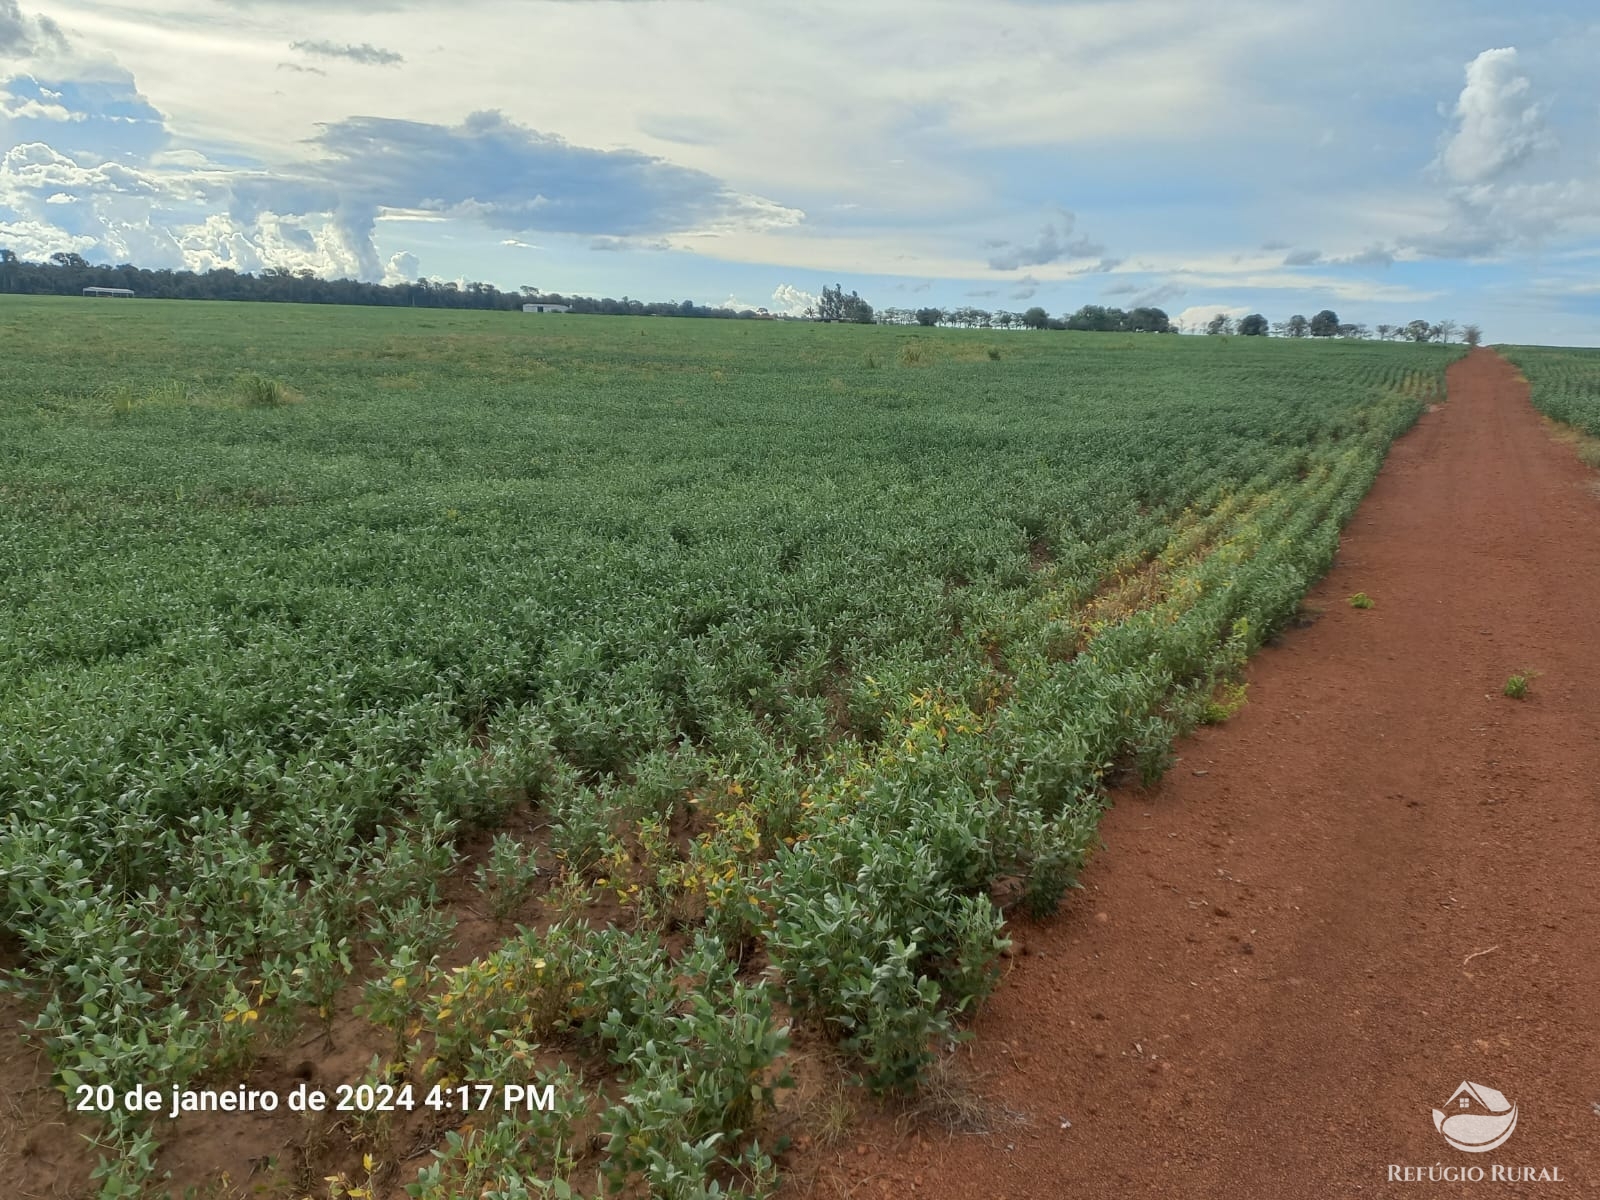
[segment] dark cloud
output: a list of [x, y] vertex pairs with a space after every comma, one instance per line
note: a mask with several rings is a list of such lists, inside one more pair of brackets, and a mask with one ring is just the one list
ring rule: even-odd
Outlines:
[[376, 66], [395, 66], [405, 61], [399, 53], [364, 43], [359, 45], [349, 44], [342, 45], [325, 41], [298, 41], [291, 44], [290, 49], [314, 56], [343, 59], [363, 65]]
[[1408, 247], [1424, 257], [1452, 259], [1473, 259], [1489, 257], [1503, 250], [1511, 240], [1505, 230], [1484, 225], [1474, 225], [1468, 222], [1457, 222], [1435, 233], [1414, 238], [1409, 241]]
[[1021, 267], [1049, 264], [1067, 255], [1067, 241], [1071, 235], [1076, 218], [1074, 213], [1062, 210], [1059, 221], [1047, 222], [1033, 241], [1021, 244], [1002, 241], [997, 245], [989, 246], [997, 251], [989, 258], [989, 266], [996, 270], [1013, 270]]
[[[1025, 243], [1013, 243], [1003, 239], [987, 239], [984, 248], [995, 251], [988, 260], [991, 269], [1003, 271], [1050, 263], [1063, 259], [1097, 258], [1105, 255], [1107, 248], [1104, 244], [1086, 236], [1072, 237], [1076, 219], [1075, 213], [1062, 209], [1057, 218], [1046, 223], [1032, 241]], [[1101, 269], [1109, 270], [1121, 261], [1106, 259], [1112, 265]]]
[[1285, 257], [1283, 265], [1292, 267], [1320, 265], [1391, 266], [1394, 261], [1394, 253], [1381, 245], [1375, 244], [1363, 250], [1352, 254], [1340, 256], [1329, 256], [1316, 249], [1303, 249], [1294, 251]]
[[1149, 289], [1135, 295], [1133, 302], [1134, 307], [1160, 307], [1185, 295], [1188, 289], [1177, 284], [1167, 283]]
[[288, 62], [281, 62], [277, 64], [277, 70], [286, 70], [297, 73], [312, 74], [325, 77], [328, 73], [321, 68]]
[[1329, 260], [1338, 264], [1349, 265], [1391, 267], [1396, 259], [1393, 251], [1375, 243], [1366, 249], [1351, 255]]
[[1128, 302], [1131, 307], [1158, 307], [1185, 294], [1188, 289], [1170, 282], [1152, 287], [1128, 281], [1104, 289], [1101, 294], [1105, 298], [1132, 297]]
[[281, 173], [245, 173], [234, 176], [230, 185], [229, 215], [235, 221], [247, 224], [255, 222], [264, 213], [297, 214], [329, 212], [338, 208], [341, 202], [338, 188], [326, 182], [303, 178], [297, 179]]
[[614, 238], [648, 237], [750, 218], [773, 217], [786, 211], [734, 194], [713, 176], [634, 151], [584, 148], [513, 122], [497, 112], [478, 112], [455, 127], [364, 116], [327, 125], [314, 141], [327, 157], [320, 169], [324, 184], [338, 192], [348, 205], [416, 209], [444, 215], [470, 216], [495, 229], [513, 233], [541, 231]]
[[628, 238], [604, 236], [592, 239], [588, 247], [591, 251], [606, 252], [620, 252], [630, 250], [644, 250], [661, 251], [670, 249], [670, 244], [662, 239], [650, 239]]
[[1010, 294], [1010, 299], [1019, 301], [1033, 298], [1039, 290], [1040, 285], [1038, 280], [1030, 275], [1026, 275], [1017, 281], [1018, 285]]
[[27, 17], [22, 13], [18, 0], [0, 0], [0, 55], [12, 57], [24, 57], [46, 51], [65, 51], [68, 47], [67, 40], [54, 20], [46, 16]]
[[551, 233], [574, 235], [601, 251], [668, 249], [667, 235], [688, 232], [711, 237], [737, 230], [797, 224], [805, 214], [758, 197], [736, 193], [713, 176], [635, 151], [587, 149], [510, 121], [497, 112], [476, 113], [455, 127], [361, 116], [326, 125], [314, 141], [318, 154], [271, 171], [223, 168], [192, 152], [162, 155], [170, 141], [162, 116], [127, 83], [44, 83], [22, 75], [4, 82], [7, 99], [0, 103], [0, 130], [31, 150], [6, 154], [0, 166], [0, 211], [24, 212], [32, 224], [62, 228], [76, 202], [117, 197], [115, 229], [88, 204], [73, 246], [128, 261], [140, 239], [164, 231], [165, 242], [141, 259], [168, 265], [204, 258], [248, 269], [277, 261], [318, 262], [319, 268], [377, 280], [390, 273], [374, 245], [375, 222], [388, 210], [469, 220], [504, 234]]

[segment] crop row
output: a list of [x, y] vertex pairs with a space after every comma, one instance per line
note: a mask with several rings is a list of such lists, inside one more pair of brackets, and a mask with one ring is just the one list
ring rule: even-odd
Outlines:
[[1542, 347], [1502, 347], [1502, 353], [1518, 368], [1530, 383], [1534, 404], [1549, 416], [1593, 437], [1600, 437], [1600, 351]]
[[[531, 329], [480, 314], [413, 315], [276, 312], [254, 319], [151, 304], [120, 317], [37, 302], [0, 309], [26, 353], [0, 395], [0, 683], [0, 925], [21, 949], [10, 986], [25, 992], [59, 1087], [232, 1081], [256, 1069], [308, 1025], [371, 1047], [370, 1082], [531, 1078], [559, 1083], [561, 1111], [434, 1130], [437, 1161], [403, 1180], [416, 1196], [537, 1195], [590, 1186], [688, 1197], [769, 1187], [791, 1036], [829, 1043], [846, 1070], [877, 1091], [912, 1090], [995, 984], [1007, 909], [1052, 910], [1090, 849], [1109, 773], [1159, 777], [1177, 731], [1217, 714], [1219, 690], [1324, 568], [1391, 440], [1438, 390], [1447, 353], [1417, 346], [1267, 346], [1129, 338], [1008, 339], [994, 358], [959, 334], [616, 321]], [[105, 1195], [136, 1194], [168, 1171], [157, 1126], [123, 1114], [103, 1127]], [[354, 1195], [401, 1182], [393, 1121], [361, 1121], [330, 1187]], [[206, 400], [240, 369], [278, 379], [303, 403], [248, 409]], [[464, 960], [455, 935], [469, 911], [498, 921], [502, 946]]]

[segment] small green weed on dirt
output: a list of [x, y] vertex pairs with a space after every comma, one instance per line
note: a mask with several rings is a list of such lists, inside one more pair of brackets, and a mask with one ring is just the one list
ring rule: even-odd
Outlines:
[[1363, 610], [1370, 609], [1375, 606], [1375, 602], [1364, 592], [1358, 592], [1349, 597], [1349, 603], [1352, 608]]
[[1521, 700], [1527, 697], [1534, 674], [1533, 672], [1523, 672], [1510, 675], [1502, 688], [1504, 696], [1517, 700]]

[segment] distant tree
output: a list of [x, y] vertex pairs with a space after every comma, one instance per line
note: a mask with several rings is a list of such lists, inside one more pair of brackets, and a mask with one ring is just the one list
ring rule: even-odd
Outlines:
[[915, 316], [917, 324], [927, 327], [937, 326], [944, 318], [944, 314], [941, 309], [932, 307], [924, 307], [916, 311]]
[[1141, 306], [1126, 314], [1122, 321], [1122, 329], [1129, 332], [1169, 333], [1173, 331], [1170, 318], [1165, 311], [1157, 307]]
[[1004, 329], [1009, 329], [1012, 325], [1016, 318], [1014, 314], [1005, 310], [998, 310], [993, 315], [993, 323]]
[[1418, 320], [1410, 321], [1406, 326], [1404, 332], [1406, 339], [1416, 343], [1425, 343], [1431, 340], [1434, 332], [1434, 327], [1424, 320]]
[[1322, 310], [1310, 319], [1309, 332], [1312, 337], [1329, 337], [1336, 336], [1339, 332], [1340, 322], [1336, 313], [1331, 310]]
[[1226, 313], [1217, 313], [1211, 318], [1206, 327], [1205, 333], [1210, 336], [1224, 336], [1233, 333], [1233, 321]]
[[842, 285], [836, 285], [831, 289], [825, 286], [815, 308], [815, 315], [818, 320], [854, 323], [873, 323], [873, 308], [854, 291], [847, 295], [843, 294]]
[[1069, 330], [1100, 332], [1173, 332], [1171, 320], [1163, 310], [1153, 307], [1140, 307], [1128, 312], [1116, 307], [1086, 304], [1065, 319], [1064, 325]]
[[1253, 313], [1241, 319], [1238, 324], [1237, 331], [1241, 336], [1264, 336], [1268, 335], [1270, 327], [1267, 319], [1262, 313]]
[[1455, 321], [1446, 319], [1438, 324], [1438, 340], [1447, 344], [1453, 342], [1459, 333], [1459, 326]]
[[1111, 311], [1100, 305], [1086, 304], [1068, 317], [1066, 323], [1069, 329], [1081, 331], [1109, 331], [1112, 327]]
[[1048, 328], [1050, 319], [1045, 309], [1039, 306], [1033, 306], [1026, 310], [1022, 315], [1021, 319], [1024, 326], [1036, 330]]
[[1467, 324], [1462, 331], [1464, 341], [1469, 347], [1476, 348], [1482, 344], [1482, 331], [1476, 324]]
[[1310, 323], [1304, 315], [1294, 314], [1287, 323], [1287, 332], [1289, 337], [1296, 338], [1303, 338], [1307, 336], [1310, 330]]
[[1389, 341], [1395, 331], [1395, 327], [1389, 324], [1378, 324], [1375, 328], [1379, 340], [1384, 341]]

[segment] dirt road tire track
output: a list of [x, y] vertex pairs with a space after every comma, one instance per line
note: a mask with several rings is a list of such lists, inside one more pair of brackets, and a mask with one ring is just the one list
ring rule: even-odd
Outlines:
[[[1124, 791], [1102, 826], [1105, 846], [1058, 918], [1015, 930], [1024, 950], [978, 1026], [972, 1058], [987, 1099], [1030, 1118], [991, 1137], [900, 1138], [886, 1119], [868, 1119], [815, 1178], [817, 1195], [1034, 1198], [1600, 1195], [1600, 844], [1600, 501], [1595, 475], [1548, 435], [1513, 368], [1483, 349], [1451, 367], [1448, 400], [1400, 440], [1346, 532], [1337, 564], [1307, 600], [1321, 618], [1262, 652], [1248, 668], [1250, 704], [1229, 723], [1183, 741], [1178, 764], [1154, 792]], [[1448, 1147], [1430, 1118], [1464, 1079], [1492, 1086], [1519, 1104], [1519, 1127], [1501, 1150], [1469, 1156]], [[1494, 1166], [1558, 1167], [1564, 1183], [1390, 1183], [1388, 1165]], [[1501, 696], [1508, 675], [1536, 670], [1527, 701]], [[1345, 603], [1358, 590], [1377, 602], [1364, 612]]]

